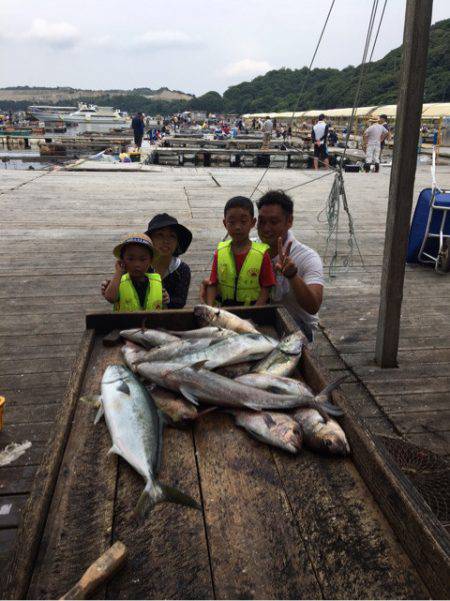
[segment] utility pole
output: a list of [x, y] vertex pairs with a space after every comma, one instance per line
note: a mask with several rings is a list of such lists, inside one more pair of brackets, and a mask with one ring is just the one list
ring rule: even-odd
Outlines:
[[421, 119], [422, 107], [432, 10], [432, 0], [407, 0], [406, 8], [395, 131], [395, 138], [390, 183], [382, 274], [375, 360], [382, 367], [397, 367], [397, 361], [401, 308], [403, 292], [405, 268], [417, 155], [417, 148]]

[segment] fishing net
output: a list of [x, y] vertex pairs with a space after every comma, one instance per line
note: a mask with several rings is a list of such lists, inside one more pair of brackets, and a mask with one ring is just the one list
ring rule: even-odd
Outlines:
[[396, 462], [401, 470], [421, 494], [441, 523], [446, 527], [450, 526], [450, 462], [443, 457], [432, 452], [422, 447], [416, 446], [401, 439], [384, 436], [377, 436]]

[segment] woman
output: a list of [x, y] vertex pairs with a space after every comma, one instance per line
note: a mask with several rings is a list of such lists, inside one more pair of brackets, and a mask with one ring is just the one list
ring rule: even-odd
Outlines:
[[191, 277], [190, 267], [180, 259], [179, 255], [184, 254], [192, 242], [192, 233], [185, 227], [179, 224], [177, 220], [166, 213], [156, 215], [149, 223], [146, 233], [151, 239], [154, 249], [154, 256], [152, 260], [153, 271], [160, 274], [164, 289], [167, 293], [164, 299], [165, 306], [171, 309], [179, 309], [185, 306], [188, 294]]
[[[152, 241], [154, 253], [151, 263], [151, 271], [158, 273], [162, 278], [164, 307], [170, 309], [179, 309], [185, 306], [189, 290], [191, 275], [189, 266], [178, 257], [189, 248], [192, 238], [192, 233], [185, 227], [178, 223], [176, 219], [166, 213], [161, 213], [152, 218], [145, 233]], [[100, 287], [103, 297], [110, 280], [105, 280]]]

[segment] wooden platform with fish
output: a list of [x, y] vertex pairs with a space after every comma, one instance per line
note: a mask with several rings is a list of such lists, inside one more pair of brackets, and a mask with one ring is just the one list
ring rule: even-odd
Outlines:
[[[258, 442], [236, 427], [228, 416], [214, 412], [183, 429], [165, 428], [161, 481], [181, 488], [201, 503], [202, 512], [167, 504], [156, 507], [145, 524], [137, 524], [133, 511], [144, 482], [123, 460], [107, 455], [111, 442], [105, 423], [93, 424], [95, 410], [79, 397], [98, 393], [105, 366], [121, 360], [120, 346], [105, 346], [102, 339], [111, 332], [140, 325], [145, 314], [151, 326], [182, 330], [198, 327], [192, 309], [144, 314], [88, 313], [85, 331], [57, 417], [55, 427], [27, 503], [3, 594], [7, 598], [59, 598], [77, 582], [84, 570], [117, 539], [129, 547], [129, 559], [123, 570], [97, 592], [96, 598], [114, 599], [147, 598], [225, 598], [315, 598], [445, 598], [449, 591], [448, 535], [382, 445], [361, 423], [346, 395], [335, 392], [332, 399], [346, 414], [341, 420], [353, 453], [348, 459], [317, 455], [304, 450], [292, 457]], [[234, 310], [241, 317], [252, 319], [261, 331], [281, 337], [298, 329], [287, 310], [278, 306]], [[318, 393], [326, 383], [322, 367], [306, 349], [301, 358], [299, 375]]]

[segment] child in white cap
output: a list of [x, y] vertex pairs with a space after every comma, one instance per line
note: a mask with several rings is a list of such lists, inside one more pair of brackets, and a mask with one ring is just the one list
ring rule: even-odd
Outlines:
[[134, 233], [129, 235], [119, 244], [114, 248], [113, 253], [117, 260], [115, 266], [115, 274], [105, 290], [104, 296], [109, 302], [114, 303], [114, 311], [124, 312], [145, 311], [155, 311], [163, 308], [163, 289], [160, 275], [156, 273], [149, 273], [153, 254], [153, 244], [147, 235], [139, 233]]

